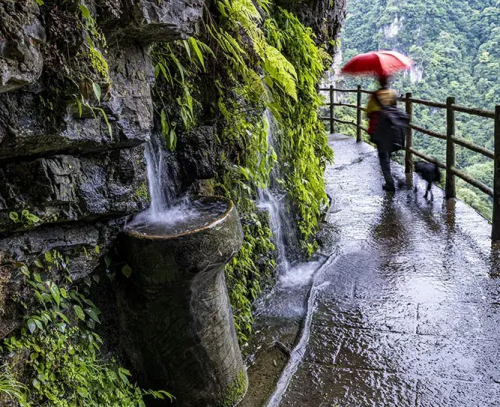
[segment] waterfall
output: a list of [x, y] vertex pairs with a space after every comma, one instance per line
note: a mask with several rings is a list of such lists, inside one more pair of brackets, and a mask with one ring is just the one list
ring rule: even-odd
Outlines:
[[[279, 187], [278, 180], [281, 174], [277, 165], [272, 170], [270, 176], [270, 182], [266, 189], [259, 189], [258, 194], [258, 207], [265, 210], [269, 213], [270, 225], [273, 234], [277, 252], [277, 260], [278, 272], [281, 276], [285, 274], [291, 269], [291, 264], [288, 254], [290, 248], [288, 244], [291, 240], [293, 233], [293, 225], [288, 227], [286, 211], [286, 193], [279, 191]], [[271, 113], [268, 108], [265, 113], [265, 118], [268, 130], [267, 137], [269, 151], [276, 151], [275, 144], [273, 122], [273, 118]]]
[[147, 165], [147, 176], [151, 205], [149, 210], [152, 217], [157, 217], [171, 206], [173, 201], [173, 192], [168, 187], [165, 178], [165, 174], [167, 173], [165, 152], [163, 146], [160, 144], [162, 140], [157, 135], [153, 135], [146, 146], [145, 156]]
[[173, 167], [174, 155], [168, 150], [161, 134], [153, 132], [150, 142], [146, 144], [145, 156], [147, 167], [147, 177], [150, 200], [150, 207], [145, 211], [135, 216], [130, 225], [132, 227], [139, 230], [154, 225], [160, 225], [172, 227], [176, 226], [185, 225], [192, 219], [200, 218], [204, 209], [189, 200], [187, 196], [181, 197], [180, 198], [174, 181], [177, 176]]

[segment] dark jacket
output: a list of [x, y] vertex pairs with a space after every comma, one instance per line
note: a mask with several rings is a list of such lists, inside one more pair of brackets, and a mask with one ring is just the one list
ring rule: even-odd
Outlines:
[[393, 152], [404, 148], [405, 140], [405, 133], [409, 123], [409, 118], [407, 114], [399, 109], [395, 106], [385, 106], [377, 115], [377, 123], [371, 140], [376, 144], [379, 151], [386, 152]]

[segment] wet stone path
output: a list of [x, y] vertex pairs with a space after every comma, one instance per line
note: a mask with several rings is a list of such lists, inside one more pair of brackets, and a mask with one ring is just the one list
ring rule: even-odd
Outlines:
[[[495, 278], [497, 271], [489, 240], [490, 226], [485, 220], [461, 202], [445, 202], [441, 189], [434, 188], [435, 199], [432, 203], [423, 199], [425, 185], [415, 178], [419, 188], [418, 192], [403, 187], [394, 194], [384, 192], [376, 152], [367, 144], [356, 144], [352, 138], [336, 135], [330, 137], [336, 164], [328, 169], [326, 175], [328, 192], [332, 199], [332, 206], [327, 214], [326, 245], [336, 252], [332, 262], [318, 271], [313, 283], [315, 293], [310, 321], [309, 337], [302, 356], [283, 394], [273, 406], [322, 407], [330, 406], [347, 407], [379, 406], [384, 407], [491, 407], [500, 405], [500, 281]], [[401, 167], [395, 166], [395, 174], [402, 182], [405, 178]]]

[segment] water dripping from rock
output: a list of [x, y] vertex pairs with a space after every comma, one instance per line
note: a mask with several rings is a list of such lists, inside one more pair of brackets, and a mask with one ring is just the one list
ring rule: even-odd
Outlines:
[[[277, 253], [277, 267], [279, 275], [285, 275], [291, 270], [291, 262], [289, 258], [289, 252], [291, 248], [287, 241], [290, 242], [293, 238], [294, 230], [287, 218], [286, 207], [286, 201], [287, 197], [285, 192], [280, 189], [279, 182], [281, 177], [279, 163], [276, 163], [270, 174], [270, 182], [266, 189], [258, 189], [258, 207], [268, 212], [269, 216], [271, 230], [273, 235]], [[265, 119], [267, 126], [267, 137], [269, 153], [276, 152], [275, 131], [274, 120], [270, 111], [266, 110], [265, 115]]]
[[157, 235], [162, 236], [177, 235], [186, 231], [200, 228], [208, 225], [227, 211], [227, 205], [221, 201], [198, 200], [191, 200], [187, 195], [179, 196], [174, 180], [175, 176], [169, 156], [173, 154], [167, 150], [166, 144], [161, 134], [154, 133], [146, 147], [145, 155], [147, 166], [147, 175], [150, 198], [150, 205], [149, 209], [139, 214], [127, 225], [127, 229], [132, 229], [139, 233], [146, 235]]

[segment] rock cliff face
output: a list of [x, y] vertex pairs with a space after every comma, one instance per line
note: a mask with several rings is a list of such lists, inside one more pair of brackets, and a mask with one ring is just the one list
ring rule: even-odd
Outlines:
[[[12, 297], [19, 289], [17, 277], [1, 264], [6, 260], [30, 261], [53, 248], [71, 258], [72, 278], [77, 281], [104, 267], [103, 257], [114, 244], [117, 234], [130, 215], [146, 209], [149, 203], [144, 150], [153, 128], [153, 106], [151, 88], [154, 83], [154, 72], [148, 51], [153, 42], [186, 38], [195, 33], [205, 5], [201, 0], [118, 0], [72, 1], [46, 0], [40, 7], [36, 0], [0, 0], [0, 314], [0, 340], [18, 327], [19, 314]], [[213, 178], [217, 167], [217, 156], [215, 147], [216, 131], [213, 126], [203, 126], [182, 136], [175, 153], [170, 154], [173, 183], [176, 189], [207, 193], [211, 186], [202, 180]], [[335, 0], [333, 7], [329, 0], [296, 3], [280, 0], [280, 5], [293, 11], [316, 32], [318, 41], [323, 43], [336, 38], [345, 12], [345, 0]], [[106, 65], [98, 58], [104, 56]]]
[[317, 44], [328, 44], [328, 50], [333, 53], [334, 47], [331, 41], [335, 41], [338, 37], [343, 22], [346, 14], [346, 0], [304, 0], [300, 1], [292, 0], [277, 0], [276, 3], [280, 6], [296, 14], [303, 24], [312, 28], [316, 36]]
[[[152, 42], [185, 38], [195, 33], [202, 11], [202, 1], [102, 0], [82, 11], [78, 6], [79, 2], [68, 6], [49, 0], [40, 8], [35, 0], [0, 0], [0, 259], [30, 260], [49, 250], [55, 249], [71, 257], [71, 268], [75, 280], [86, 277], [96, 269], [128, 216], [148, 207], [148, 197], [143, 144], [149, 139], [153, 123], [153, 108], [151, 92], [154, 77], [148, 49]], [[108, 44], [105, 53], [110, 81], [99, 81], [90, 75], [91, 81], [99, 83], [102, 94], [101, 103], [92, 100], [92, 85], [85, 81], [88, 76], [78, 59], [92, 30], [96, 30], [95, 23], [105, 35]], [[18, 289], [15, 276], [2, 267], [0, 282], [0, 306], [3, 316], [0, 326], [0, 340], [17, 326], [17, 314], [10, 294]], [[69, 89], [76, 77], [79, 81], [77, 85], [81, 95], [75, 97], [63, 89]], [[93, 16], [91, 25], [85, 19], [87, 11]], [[78, 106], [78, 99], [84, 100], [88, 106]]]

